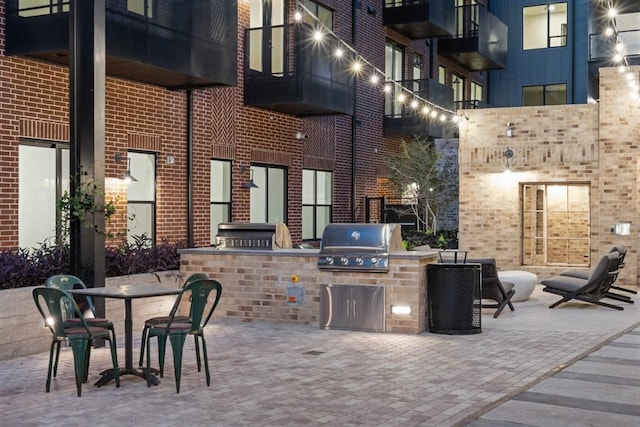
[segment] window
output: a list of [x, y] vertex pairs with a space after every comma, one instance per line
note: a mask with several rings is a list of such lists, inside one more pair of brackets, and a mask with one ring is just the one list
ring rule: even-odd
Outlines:
[[148, 18], [153, 18], [153, 0], [127, 0], [127, 10], [133, 13], [139, 14]]
[[589, 265], [590, 241], [590, 184], [524, 184], [522, 188], [523, 200], [522, 210], [523, 246], [523, 264], [528, 265], [571, 265], [584, 266]]
[[331, 222], [332, 212], [332, 185], [333, 173], [328, 171], [303, 170], [303, 177], [302, 184], [303, 188], [302, 227], [302, 236], [303, 240], [317, 240], [321, 239], [324, 228]]
[[445, 67], [439, 66], [439, 73], [438, 80], [440, 84], [444, 85], [448, 84], [446, 82], [446, 77], [447, 71]]
[[[38, 247], [48, 239], [61, 237], [56, 231], [57, 203], [64, 192], [69, 190], [69, 150], [67, 144], [58, 144], [50, 141], [39, 143], [24, 143], [19, 146], [19, 178], [18, 189], [19, 193], [18, 222], [19, 248], [31, 248]], [[47, 243], [55, 243], [51, 241]]]
[[155, 210], [156, 200], [156, 171], [155, 167], [156, 161], [155, 154], [135, 152], [129, 152], [131, 175], [137, 179], [129, 183], [127, 189], [127, 195], [128, 203], [127, 207], [128, 223], [128, 242], [133, 243], [137, 237], [144, 235], [149, 239], [151, 245], [155, 245], [155, 222], [156, 214]]
[[460, 75], [452, 73], [452, 85], [454, 98], [454, 102], [457, 108], [464, 108], [464, 102], [465, 98], [464, 95], [465, 83], [465, 79]]
[[413, 92], [420, 92], [420, 81], [422, 78], [422, 67], [423, 59], [422, 55], [416, 54], [413, 57], [412, 77], [413, 81]]
[[211, 160], [210, 171], [211, 175], [210, 190], [210, 243], [214, 245], [217, 234], [218, 224], [231, 221], [231, 161]]
[[250, 221], [260, 223], [268, 222], [271, 223], [286, 222], [287, 202], [286, 194], [287, 184], [286, 170], [283, 168], [268, 166], [259, 166], [251, 165], [251, 171], [255, 184], [259, 187], [250, 189]]
[[69, 0], [19, 0], [18, 5], [19, 16], [24, 17], [30, 17], [35, 16], [48, 15], [63, 12], [69, 12]]
[[481, 7], [477, 0], [456, 0], [457, 36], [460, 37], [475, 37], [478, 35], [479, 27], [479, 8]]
[[[385, 74], [387, 79], [391, 81], [402, 81], [403, 79], [404, 50], [402, 46], [388, 40], [385, 44]], [[394, 90], [391, 91], [388, 96], [385, 96], [385, 116], [398, 117], [402, 114], [402, 103], [394, 86]]]
[[470, 98], [471, 108], [478, 108], [480, 103], [482, 103], [483, 99], [483, 86], [482, 86], [475, 82], [470, 82]]
[[523, 49], [526, 50], [567, 46], [567, 3], [551, 3], [542, 5], [523, 7]]
[[[315, 1], [311, 0], [303, 0], [302, 3], [309, 11], [317, 17], [322, 25], [329, 29], [333, 31], [333, 11], [320, 4]], [[311, 17], [305, 15], [305, 22], [312, 24], [315, 22]]]
[[523, 87], [523, 106], [554, 105], [561, 105], [566, 104], [566, 84], [555, 84], [551, 85], [531, 86]]

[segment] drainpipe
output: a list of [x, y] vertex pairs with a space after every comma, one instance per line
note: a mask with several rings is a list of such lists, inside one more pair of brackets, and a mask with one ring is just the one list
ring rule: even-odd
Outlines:
[[188, 247], [193, 247], [195, 246], [193, 234], [193, 156], [193, 93], [192, 89], [187, 89], [186, 95], [187, 107], [187, 125], [186, 132], [187, 154], [187, 180], [188, 184], [187, 193], [187, 201], [188, 213], [187, 224], [188, 228], [187, 233], [187, 241]]
[[[354, 76], [354, 86], [353, 90], [354, 110], [352, 115], [351, 140], [351, 207], [352, 205], [351, 220], [352, 223], [356, 222], [356, 177], [355, 177], [357, 168], [356, 165], [356, 138], [357, 134], [356, 131], [357, 119], [356, 114], [357, 110], [356, 105], [357, 100], [356, 91], [357, 80]], [[360, 3], [360, 0], [353, 0], [352, 6], [351, 27], [351, 36], [352, 46], [355, 51], [356, 43], [356, 9]]]

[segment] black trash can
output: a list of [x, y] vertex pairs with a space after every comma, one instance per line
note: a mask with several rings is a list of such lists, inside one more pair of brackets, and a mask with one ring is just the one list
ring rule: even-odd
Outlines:
[[481, 264], [471, 264], [441, 263], [441, 264], [427, 264], [427, 318], [428, 330], [433, 333], [450, 334], [475, 334], [481, 332]]

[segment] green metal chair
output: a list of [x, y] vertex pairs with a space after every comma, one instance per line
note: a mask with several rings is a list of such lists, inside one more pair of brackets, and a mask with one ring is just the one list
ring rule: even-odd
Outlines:
[[[69, 342], [73, 352], [77, 395], [81, 396], [82, 383], [87, 380], [91, 343], [96, 339], [104, 339], [110, 342], [112, 362], [115, 375], [115, 383], [118, 388], [120, 384], [119, 379], [116, 349], [112, 337], [111, 331], [101, 327], [89, 326], [85, 320], [80, 309], [71, 295], [62, 290], [54, 288], [38, 287], [33, 290], [32, 295], [38, 310], [43, 318], [46, 325], [52, 333], [52, 341], [50, 349], [48, 372], [46, 384], [46, 392], [50, 391], [51, 378], [57, 375], [57, 363], [60, 351], [61, 342]], [[77, 324], [71, 325], [66, 321], [68, 307], [72, 307], [78, 319]], [[56, 359], [55, 368], [53, 362], [55, 348]]]
[[[206, 376], [207, 385], [210, 386], [210, 376], [206, 345], [204, 334], [204, 329], [218, 304], [221, 296], [222, 290], [221, 284], [214, 280], [197, 280], [184, 286], [169, 316], [167, 324], [158, 324], [149, 328], [146, 340], [146, 354], [147, 362], [146, 367], [147, 385], [151, 387], [150, 340], [154, 337], [158, 337], [158, 348], [161, 371], [163, 370], [167, 336], [169, 339], [172, 347], [176, 385], [176, 390], [179, 394], [184, 342], [187, 335], [194, 335], [197, 350], [201, 339]], [[181, 300], [187, 293], [191, 297], [190, 322], [178, 322], [174, 320]], [[217, 292], [205, 318], [205, 310], [209, 296], [212, 291]], [[198, 371], [201, 371], [200, 364], [198, 364]]]
[[[160, 316], [152, 318], [146, 320], [144, 326], [142, 335], [139, 362], [139, 366], [143, 365], [146, 340], [147, 338], [147, 333], [148, 329], [156, 325], [168, 323], [170, 316]], [[207, 274], [203, 273], [195, 273], [187, 278], [183, 286], [183, 287], [197, 280], [206, 280], [209, 278]], [[174, 316], [174, 322], [191, 322], [191, 314], [187, 315], [189, 316], [179, 315]], [[199, 346], [196, 345], [197, 360], [198, 366], [198, 370], [200, 370], [200, 361]], [[171, 311], [176, 310], [179, 308], [176, 304], [180, 304], [177, 298]], [[163, 376], [163, 366], [161, 366], [160, 375]], [[194, 336], [196, 340], [198, 339]]]

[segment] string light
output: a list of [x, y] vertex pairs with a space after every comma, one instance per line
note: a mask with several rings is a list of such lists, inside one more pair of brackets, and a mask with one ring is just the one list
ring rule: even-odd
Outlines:
[[365, 65], [367, 68], [367, 72], [371, 73], [370, 78], [371, 84], [375, 85], [379, 82], [380, 76], [384, 76], [385, 83], [383, 87], [383, 92], [387, 94], [391, 93], [394, 87], [399, 94], [396, 99], [403, 104], [408, 95], [411, 99], [410, 105], [412, 109], [416, 109], [422, 104], [422, 112], [426, 117], [429, 116], [433, 119], [439, 119], [443, 122], [447, 121], [449, 115], [454, 123], [459, 123], [459, 118], [456, 112], [434, 103], [424, 98], [398, 83], [388, 78], [385, 73], [363, 57], [352, 47], [344, 41], [322, 23], [317, 16], [310, 11], [305, 5], [298, 1], [297, 5], [298, 9], [294, 16], [296, 21], [301, 21], [303, 12], [311, 17], [322, 31], [318, 30], [314, 33], [313, 37], [316, 42], [321, 42], [325, 35], [331, 35], [342, 45], [333, 53], [337, 57], [343, 57], [345, 49], [349, 51], [357, 58], [351, 67], [354, 72], [358, 74], [364, 71]]
[[614, 0], [606, 0], [602, 2], [602, 7], [606, 12], [606, 16], [609, 20], [603, 34], [610, 39], [613, 47], [613, 54], [612, 59], [615, 64], [618, 64], [618, 72], [621, 74], [625, 74], [625, 78], [629, 86], [632, 90], [632, 97], [637, 100], [638, 96], [638, 92], [640, 85], [638, 82], [638, 76], [631, 71], [628, 60], [626, 56], [626, 47], [621, 39], [616, 27], [616, 18], [618, 15], [618, 11], [614, 5]]

